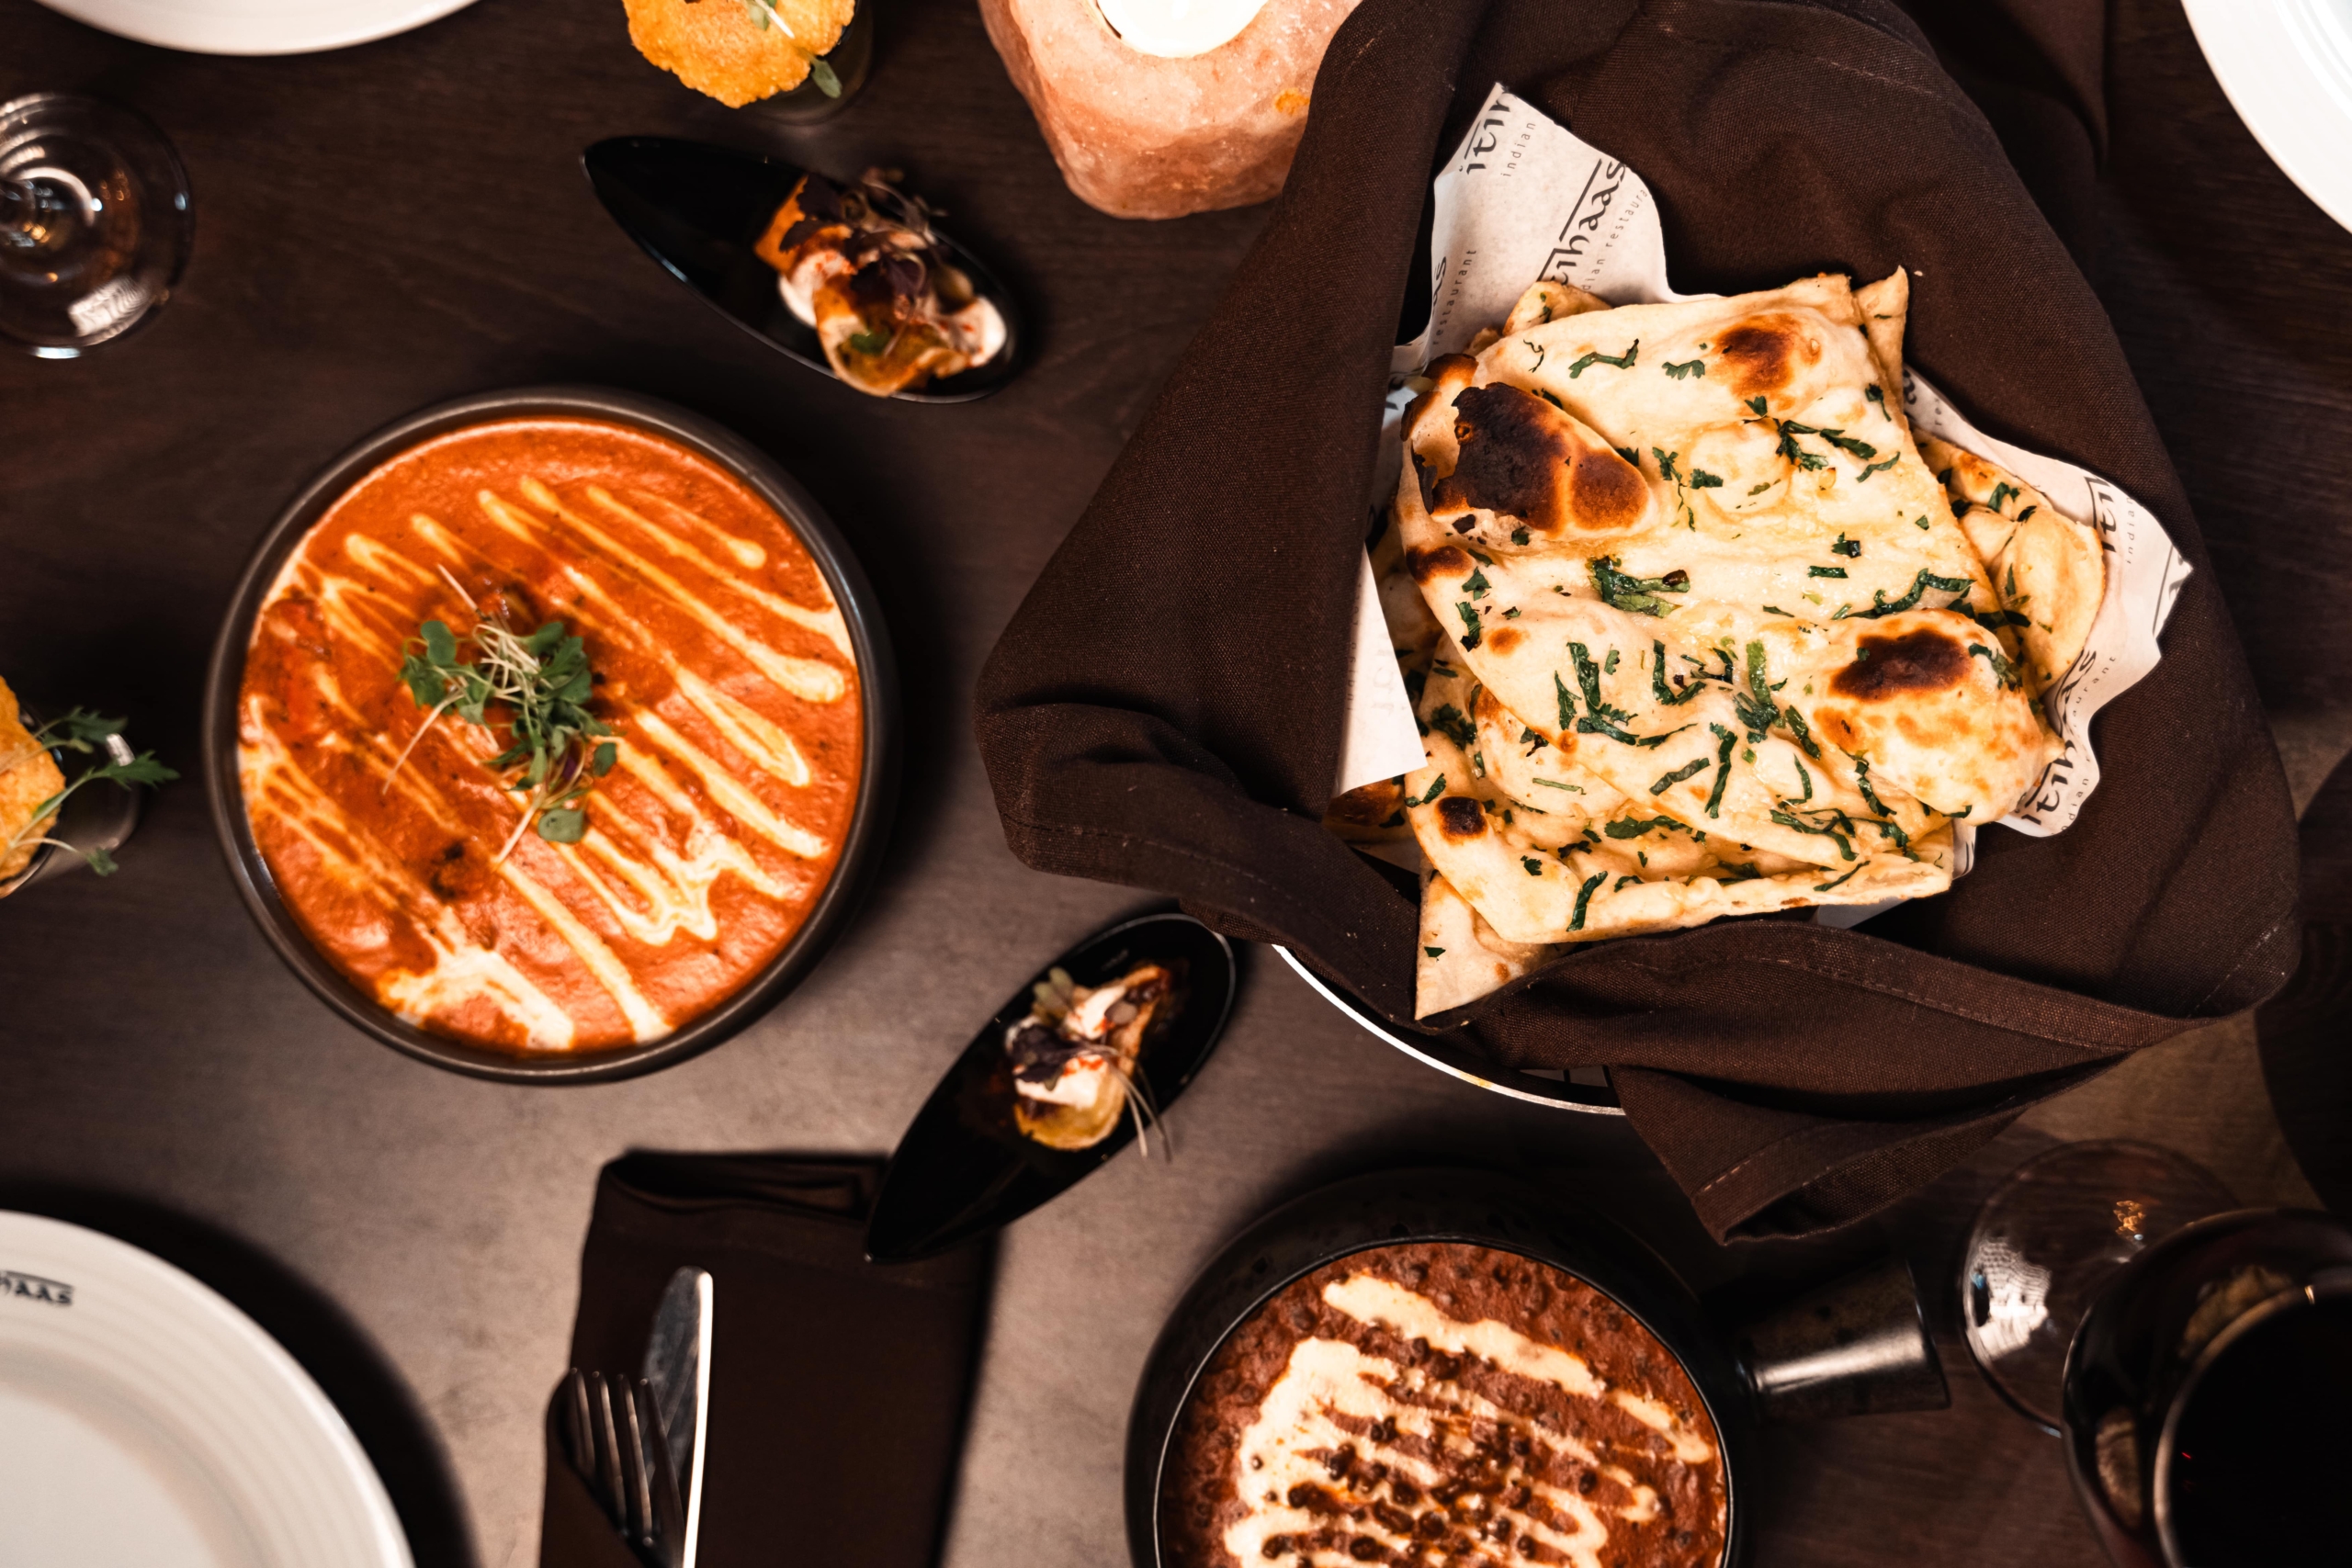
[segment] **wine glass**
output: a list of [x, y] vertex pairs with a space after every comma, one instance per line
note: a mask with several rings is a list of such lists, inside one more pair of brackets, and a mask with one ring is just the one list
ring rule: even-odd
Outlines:
[[2202, 1167], [2165, 1149], [2127, 1140], [2062, 1144], [2023, 1164], [1998, 1186], [1982, 1206], [1964, 1249], [1959, 1286], [1963, 1336], [1984, 1377], [2009, 1404], [2053, 1435], [2061, 1431], [2063, 1371], [2069, 1345], [2090, 1306], [2121, 1269], [2150, 1247], [2194, 1221], [2237, 1206], [2226, 1188]]
[[68, 358], [128, 333], [153, 315], [178, 279], [189, 251], [192, 223], [187, 178], [169, 143], [152, 123], [131, 111], [99, 100], [59, 93], [36, 93], [0, 104], [0, 332], [41, 357]]
[[2152, 1247], [2112, 1277], [2075, 1334], [2064, 1368], [2063, 1414], [2070, 1474], [2096, 1532], [2120, 1568], [2288, 1568], [2345, 1561], [2352, 1515], [2344, 1483], [2352, 1458], [2352, 1228], [2320, 1212], [2245, 1211], [2205, 1217]]

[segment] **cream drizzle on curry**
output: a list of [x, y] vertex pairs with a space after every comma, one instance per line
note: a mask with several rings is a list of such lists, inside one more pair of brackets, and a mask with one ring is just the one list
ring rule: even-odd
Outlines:
[[[682, 446], [624, 424], [575, 417], [496, 421], [429, 440], [373, 469], [334, 504], [288, 558], [258, 614], [240, 693], [240, 776], [248, 821], [284, 903], [322, 953], [364, 992], [409, 1022], [450, 1038], [521, 1052], [591, 1051], [660, 1039], [729, 998], [772, 960], [801, 926], [833, 874], [854, 808], [861, 768], [862, 692], [846, 625], [807, 547], [777, 513], [737, 479]], [[503, 744], [486, 729], [444, 717], [394, 766], [426, 717], [398, 677], [405, 642], [435, 617], [463, 633], [476, 618], [468, 600], [503, 607], [518, 631], [558, 618], [583, 639], [596, 678], [593, 711], [616, 731], [617, 762], [584, 799], [589, 829], [576, 845], [525, 834], [498, 860], [528, 800], [484, 765]]]

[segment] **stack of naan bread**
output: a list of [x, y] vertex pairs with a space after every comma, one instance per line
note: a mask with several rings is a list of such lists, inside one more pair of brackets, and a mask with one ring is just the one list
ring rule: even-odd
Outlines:
[[1859, 291], [1834, 275], [1742, 297], [1615, 308], [1569, 287], [1539, 283], [1469, 354], [1439, 359], [1404, 421], [1404, 462], [1389, 528], [1378, 544], [1384, 605], [1427, 741], [1424, 767], [1334, 801], [1329, 825], [1356, 841], [1411, 836], [1426, 859], [1417, 1011], [1425, 1017], [1471, 1001], [1525, 973], [1556, 945], [1699, 925], [1721, 916], [1924, 897], [1951, 886], [1956, 822], [1986, 823], [2009, 813], [2062, 749], [2040, 701], [2079, 655], [2102, 597], [2105, 567], [2098, 536], [1996, 465], [1908, 430], [1900, 372], [1908, 282], [1900, 272]]

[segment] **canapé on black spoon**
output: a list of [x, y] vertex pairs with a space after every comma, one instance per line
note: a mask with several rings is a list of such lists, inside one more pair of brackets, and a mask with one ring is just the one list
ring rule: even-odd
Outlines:
[[[792, 312], [778, 290], [778, 273], [755, 253], [755, 243], [808, 171], [759, 153], [675, 138], [622, 137], [597, 142], [582, 154], [582, 168], [594, 190], [622, 230], [662, 266], [741, 327], [813, 371], [836, 379], [814, 328]], [[941, 403], [970, 401], [996, 392], [1017, 374], [1027, 344], [1017, 304], [995, 275], [953, 238], [933, 228], [933, 243], [971, 282], [975, 294], [993, 304], [1005, 327], [1005, 342], [984, 364], [891, 395], [901, 400]]]
[[1138, 1118], [1129, 1113], [1101, 1141], [1080, 1150], [1053, 1149], [1024, 1135], [1015, 1123], [1012, 1063], [1006, 1047], [1007, 1032], [1031, 1015], [1035, 985], [1058, 967], [1082, 987], [1111, 985], [1139, 964], [1158, 964], [1172, 974], [1174, 1008], [1147, 1037], [1134, 1072], [1147, 1116], [1164, 1110], [1188, 1087], [1217, 1043], [1230, 1011], [1238, 979], [1235, 957], [1227, 940], [1188, 916], [1170, 911], [1125, 920], [1084, 941], [1032, 978], [982, 1027], [906, 1131], [884, 1177], [865, 1235], [866, 1254], [876, 1263], [907, 1262], [931, 1256], [1006, 1224], [1050, 1201], [1106, 1163], [1136, 1139]]

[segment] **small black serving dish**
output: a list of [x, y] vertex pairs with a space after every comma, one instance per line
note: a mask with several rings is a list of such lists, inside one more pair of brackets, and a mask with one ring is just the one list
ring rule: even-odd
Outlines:
[[[377, 432], [338, 457], [306, 484], [266, 532], [240, 580], [211, 655], [205, 683], [202, 767], [216, 829], [238, 892], [274, 950], [316, 995], [346, 1021], [398, 1051], [453, 1071], [498, 1081], [543, 1085], [600, 1082], [634, 1077], [681, 1062], [727, 1039], [755, 1021], [803, 978], [823, 955], [858, 905], [885, 847], [898, 788], [898, 687], [891, 645], [874, 594], [847, 542], [811, 496], [773, 459], [721, 425], [670, 403], [614, 389], [552, 385], [481, 393], [430, 407]], [[604, 1051], [522, 1055], [473, 1045], [425, 1032], [394, 1016], [350, 983], [315, 949], [282, 901], [243, 809], [238, 762], [239, 694], [256, 614], [289, 555], [331, 506], [356, 481], [401, 450], [469, 425], [535, 415], [584, 417], [633, 425], [680, 444], [728, 470], [777, 511], [810, 551], [845, 619], [862, 689], [864, 767], [852, 818], [833, 874], [802, 926], [772, 962], [715, 1009], [653, 1041]]]
[[[1005, 1043], [1008, 1031], [1030, 1015], [1035, 984], [1046, 978], [1041, 970], [983, 1025], [907, 1129], [885, 1173], [865, 1236], [866, 1256], [876, 1263], [902, 1263], [926, 1258], [1009, 1224], [1059, 1195], [1127, 1147], [1137, 1135], [1132, 1113], [1101, 1142], [1081, 1150], [1058, 1150], [1030, 1140], [1014, 1125], [1012, 1067]], [[1190, 917], [1171, 911], [1124, 920], [1092, 936], [1053, 962], [1081, 986], [1100, 987], [1144, 962], [1159, 963], [1174, 972], [1178, 1005], [1164, 1025], [1146, 1036], [1136, 1072], [1152, 1114], [1166, 1109], [1190, 1084], [1222, 1036], [1232, 1006], [1238, 972], [1227, 940]]]
[[1235, 1329], [1291, 1282], [1349, 1254], [1410, 1242], [1456, 1242], [1512, 1252], [1561, 1269], [1608, 1295], [1673, 1353], [1695, 1384], [1720, 1440], [1726, 1504], [1724, 1568], [1741, 1563], [1749, 1534], [1747, 1493], [1760, 1422], [1944, 1407], [1950, 1398], [1906, 1264], [1894, 1258], [1828, 1285], [1753, 1324], [1729, 1330], [1715, 1325], [1666, 1263], [1633, 1235], [1593, 1211], [1498, 1173], [1467, 1169], [1415, 1169], [1371, 1173], [1315, 1190], [1276, 1210], [1238, 1235], [1198, 1276], [1164, 1326], [1143, 1371], [1129, 1424], [1124, 1476], [1129, 1555], [1136, 1568], [1181, 1568], [1161, 1555], [1161, 1485], [1184, 1407], [1217, 1350]]
[[[753, 246], [807, 172], [798, 166], [754, 152], [682, 139], [640, 136], [610, 139], [592, 145], [582, 156], [582, 170], [612, 218], [653, 260], [736, 324], [809, 369], [835, 379], [814, 329], [791, 312], [779, 295], [777, 273], [757, 255]], [[900, 400], [929, 403], [966, 402], [990, 395], [1015, 377], [1027, 344], [1017, 305], [997, 276], [949, 235], [933, 231], [938, 246], [970, 279], [976, 292], [995, 305], [1006, 327], [1006, 343], [987, 363], [892, 396]]]

